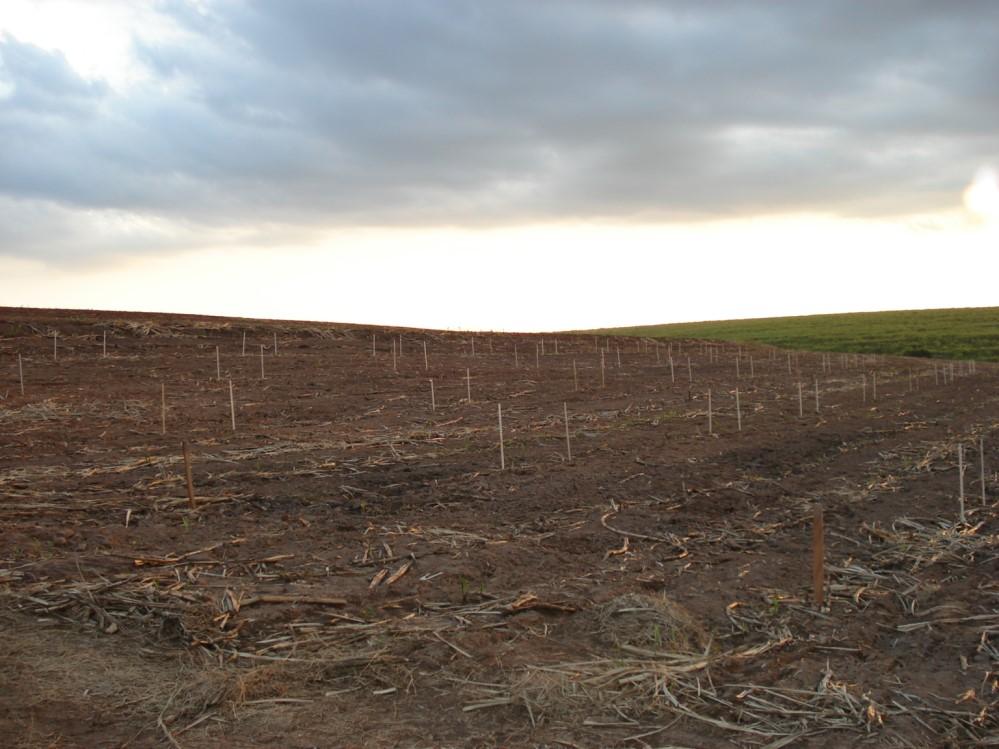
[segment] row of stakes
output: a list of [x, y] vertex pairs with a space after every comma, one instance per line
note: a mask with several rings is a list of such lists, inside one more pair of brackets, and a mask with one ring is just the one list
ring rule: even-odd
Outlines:
[[[958, 445], [958, 456], [960, 481], [959, 494], [961, 522], [965, 522], [964, 461], [963, 445]], [[945, 384], [955, 379], [955, 366], [952, 362], [939, 369], [934, 362], [934, 381], [939, 385], [942, 370]], [[497, 404], [498, 429], [500, 440], [500, 458], [501, 470], [506, 466], [502, 419], [502, 404]], [[234, 387], [230, 377], [228, 383], [231, 429], [236, 432], [236, 419]], [[161, 382], [161, 433], [165, 435], [167, 420], [166, 384]], [[980, 439], [979, 443], [982, 502], [986, 501], [984, 457], [984, 440]], [[563, 406], [567, 460], [572, 460], [567, 402]], [[707, 390], [707, 407], [708, 433], [713, 434], [714, 413], [712, 399], [712, 390]], [[736, 387], [734, 395], [738, 432], [742, 432], [742, 420], [740, 390]], [[803, 385], [799, 380], [797, 384], [798, 394], [799, 417], [804, 417], [804, 400]], [[816, 413], [820, 413], [820, 386], [817, 376], [814, 381], [814, 404]], [[216, 378], [222, 380], [220, 347], [215, 346]], [[20, 391], [24, 396], [23, 359], [18, 353], [18, 364]], [[260, 377], [265, 380], [265, 346], [260, 344]], [[466, 394], [468, 403], [472, 402], [470, 369], [466, 367]], [[604, 356], [608, 349], [599, 349], [601, 356], [601, 386], [606, 387]], [[822, 354], [822, 370], [832, 372], [831, 354]], [[675, 370], [671, 344], [669, 344], [668, 361], [672, 380], [675, 384]], [[429, 380], [432, 411], [436, 411], [436, 396], [433, 378]], [[702, 348], [713, 360], [717, 360], [717, 346], [708, 344]], [[861, 378], [863, 403], [867, 401], [867, 378], [865, 373]], [[53, 333], [53, 358], [58, 360], [58, 332]], [[872, 398], [877, 401], [877, 373], [872, 373]], [[102, 357], [107, 358], [107, 331], [102, 332]], [[394, 370], [397, 365], [396, 337], [391, 337]], [[428, 350], [425, 339], [422, 343], [425, 368], [429, 368]], [[741, 348], [735, 360], [737, 377], [741, 375], [740, 366], [742, 356]], [[578, 391], [578, 369], [573, 359], [574, 390]], [[536, 346], [536, 358], [544, 354], [544, 338]], [[688, 354], [686, 361], [689, 381], [693, 381], [692, 365]], [[278, 336], [274, 331], [272, 351], [275, 356], [278, 352]], [[372, 334], [372, 356], [377, 355], [377, 338]], [[247, 338], [243, 331], [241, 353], [245, 357]], [[967, 363], [969, 375], [976, 372], [975, 361]], [[790, 351], [787, 355], [788, 372], [792, 374], [792, 356]], [[844, 369], [849, 363], [848, 355], [843, 354], [841, 360]], [[754, 358], [750, 357], [750, 377], [754, 376]], [[520, 365], [516, 343], [514, 349], [515, 365]], [[401, 357], [402, 339], [401, 334], [398, 338], [398, 356]], [[475, 337], [471, 341], [471, 355], [475, 356]], [[910, 390], [914, 389], [911, 369], [909, 375]], [[617, 352], [618, 367], [621, 365], [619, 346]], [[555, 338], [555, 353], [558, 354], [558, 339]], [[660, 345], [656, 344], [657, 359]], [[637, 342], [640, 353], [641, 342]]]

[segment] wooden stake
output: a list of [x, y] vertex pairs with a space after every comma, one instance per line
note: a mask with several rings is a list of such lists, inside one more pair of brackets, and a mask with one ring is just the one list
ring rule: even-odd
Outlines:
[[472, 403], [471, 393], [470, 386], [470, 370], [466, 367], [466, 375], [467, 397], [467, 401], [469, 404]]
[[273, 355], [276, 356], [278, 355], [278, 343], [276, 331], [273, 331]]
[[692, 369], [691, 360], [689, 355], [687, 355], [688, 380], [692, 383]]
[[739, 432], [741, 432], [741, 425], [742, 423], [741, 414], [740, 395], [737, 387], [735, 390], [735, 396], [737, 416], [737, 427]]
[[792, 373], [791, 358], [791, 354], [789, 351], [787, 354], [787, 370], [789, 377]]
[[618, 344], [616, 347], [617, 364], [617, 368], [620, 369], [622, 365], [621, 364], [620, 347]]
[[[403, 355], [403, 339], [401, 334], [399, 334], [398, 339], [398, 357], [401, 359]], [[474, 347], [474, 342], [473, 345]]]
[[23, 397], [25, 393], [24, 385], [23, 368], [22, 360], [22, 356], [19, 352], [18, 357], [19, 383], [20, 383], [20, 393]]
[[749, 356], [750, 370], [750, 377], [751, 379], [755, 378], [754, 360], [753, 356]]
[[712, 402], [712, 396], [711, 391], [712, 390], [708, 389], [707, 394], [707, 405], [708, 427], [708, 431], [709, 435], [713, 433], [713, 425]]
[[814, 508], [814, 513], [812, 531], [813, 556], [812, 561], [813, 602], [816, 606], [821, 608], [825, 603], [824, 586], [824, 567], [825, 557], [824, 522], [823, 507], [817, 503]]
[[876, 402], [877, 398], [877, 381], [876, 372], [872, 372], [872, 400]]
[[980, 436], [979, 443], [979, 452], [981, 494], [982, 504], [985, 507], [987, 503], [986, 492], [985, 472], [984, 455], [984, 438]]
[[58, 339], [58, 331], [54, 331], [53, 338], [53, 357], [57, 362], [58, 352], [58, 345], [57, 347]]
[[228, 380], [230, 400], [231, 422], [231, 427], [233, 432], [237, 431], [236, 430], [236, 415], [234, 401], [234, 395], [233, 384], [231, 378]]
[[426, 339], [423, 342], [423, 350], [425, 365], [425, 371], [428, 371], [429, 367], [427, 347]]
[[567, 462], [572, 462], [572, 458], [570, 438], [569, 422], [567, 410], [567, 405], [564, 401], [564, 416], [565, 432], [567, 452]]
[[434, 386], [434, 381], [432, 378], [429, 380], [430, 386], [431, 400], [432, 412], [436, 411], [435, 391]]
[[397, 361], [396, 342], [395, 338], [391, 338], [392, 345], [392, 349], [393, 371], [397, 373]]
[[194, 495], [191, 460], [189, 446], [187, 441], [183, 441], [182, 445], [185, 470], [186, 483], [189, 507], [192, 511], [197, 509]]
[[815, 393], [814, 391], [815, 399], [815, 413], [819, 413], [820, 409], [819, 404], [819, 382], [817, 376], [815, 379]]
[[965, 469], [963, 455], [963, 444], [958, 443], [958, 450], [959, 484], [959, 517], [961, 524], [966, 523], [964, 488], [964, 475]]
[[218, 346], [216, 346], [216, 354], [217, 376], [217, 381], [221, 381], [220, 357], [220, 351]]
[[518, 347], [516, 343], [514, 345], [515, 367], [517, 369], [519, 369], [519, 362]]
[[554, 340], [554, 354], [557, 356], [559, 354], [558, 347], [558, 339], [557, 336]]
[[499, 438], [500, 455], [501, 465], [501, 470], [505, 470], [505, 464], [504, 441], [503, 434], [502, 411], [501, 404], [498, 403], [498, 416]]
[[736, 364], [736, 370], [737, 378], [741, 378], [740, 363], [740, 359], [738, 355], [735, 360]]
[[165, 383], [161, 383], [161, 434], [166, 435], [166, 406], [165, 387]]
[[578, 384], [578, 377], [576, 361], [577, 360], [573, 359], [573, 368], [574, 390], [576, 393], [579, 389]]
[[265, 346], [260, 344], [260, 379], [265, 380], [264, 359], [264, 352]]
[[545, 354], [545, 339], [542, 337], [540, 340], [540, 352], [543, 357]]
[[102, 352], [102, 359], [107, 357], [106, 345], [107, 341], [107, 331], [105, 330], [103, 331]]
[[376, 357], [376, 334], [372, 334], [372, 357]]
[[605, 376], [605, 354], [602, 349], [600, 353], [601, 371], [601, 387], [604, 388], [606, 387]]
[[471, 339], [471, 354], [472, 358], [475, 358], [475, 340], [474, 335]]
[[672, 357], [670, 354], [669, 359], [671, 382], [673, 384], [675, 384], [675, 377], [674, 362]]
[[242, 333], [242, 343], [241, 356], [245, 358], [246, 352], [246, 332], [245, 329]]
[[799, 380], [798, 384], [799, 406], [799, 418], [803, 418], [803, 391], [802, 384]]
[[862, 401], [865, 405], [867, 401], [867, 388], [866, 375], [862, 373]]

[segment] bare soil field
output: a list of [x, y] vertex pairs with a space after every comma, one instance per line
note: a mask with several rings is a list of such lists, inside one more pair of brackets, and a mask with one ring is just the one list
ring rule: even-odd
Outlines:
[[[999, 370], [992, 365], [850, 355], [793, 354], [764, 347], [573, 336], [452, 333], [161, 315], [0, 309], [0, 745], [15, 747], [943, 747], [999, 745], [999, 625], [996, 481]], [[825, 601], [812, 603], [812, 519], [817, 503], [825, 510]], [[189, 442], [195, 505], [189, 506], [182, 442]], [[959, 505], [958, 445], [964, 445], [965, 517]], [[498, 405], [502, 407], [503, 461], [501, 469]]]

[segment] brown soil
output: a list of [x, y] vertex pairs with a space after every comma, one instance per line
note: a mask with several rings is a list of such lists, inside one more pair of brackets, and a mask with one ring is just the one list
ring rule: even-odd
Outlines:
[[[318, 747], [975, 746], [999, 742], [995, 672], [999, 672], [996, 475], [989, 469], [982, 503], [977, 440], [984, 438], [986, 467], [996, 466], [999, 369], [959, 363], [952, 380], [927, 360], [796, 354], [790, 375], [786, 352], [689, 341], [673, 344], [675, 383], [663, 343], [574, 336], [542, 336], [479, 334], [466, 334], [160, 315], [0, 309], [0, 744], [21, 747]], [[812, 604], [812, 518], [816, 502], [825, 508], [826, 604]], [[959, 522], [957, 445], [966, 446], [966, 522]], [[188, 507], [181, 441], [190, 441], [197, 508]], [[501, 471], [496, 404], [502, 404], [506, 469]], [[563, 403], [569, 412], [572, 460], [567, 460]], [[167, 398], [166, 435], [161, 434], [161, 385]], [[737, 432], [734, 389], [739, 389], [743, 429]], [[603, 388], [597, 346], [608, 346]], [[234, 433], [229, 408], [230, 377], [237, 411]], [[804, 382], [804, 416], [799, 418], [797, 382]], [[20, 394], [17, 354], [22, 354], [25, 392]]]

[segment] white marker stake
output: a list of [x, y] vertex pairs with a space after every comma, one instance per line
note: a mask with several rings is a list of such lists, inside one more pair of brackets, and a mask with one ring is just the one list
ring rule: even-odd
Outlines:
[[393, 371], [397, 373], [397, 356], [396, 345], [396, 341], [393, 337], [392, 342], [392, 349]]
[[432, 412], [436, 412], [436, 406], [434, 385], [434, 381], [432, 378], [429, 380], [430, 386], [431, 400]]
[[600, 351], [601, 359], [601, 387], [604, 388], [606, 387], [605, 376], [605, 355], [604, 351]]
[[25, 393], [24, 385], [23, 370], [22, 357], [20, 353], [18, 355], [18, 367], [19, 373], [20, 393], [23, 397]]
[[265, 346], [260, 344], [260, 378], [261, 380], [265, 379], [264, 360], [264, 352]]
[[876, 402], [877, 398], [877, 381], [876, 372], [872, 372], [872, 400]]
[[236, 415], [234, 401], [234, 394], [233, 385], [231, 377], [228, 382], [229, 386], [230, 403], [231, 419], [231, 423], [232, 431], [236, 432]]
[[740, 360], [739, 356], [737, 356], [735, 361], [736, 363], [736, 370], [737, 378], [741, 379]]
[[737, 427], [739, 432], [741, 432], [741, 423], [742, 425], [741, 413], [740, 396], [738, 388], [736, 388], [735, 391], [736, 408], [737, 414]]
[[166, 435], [166, 408], [165, 387], [165, 383], [161, 383], [161, 434]]
[[657, 365], [661, 364], [660, 345], [657, 341], [655, 345], [655, 346]]
[[500, 456], [501, 464], [501, 470], [505, 470], [505, 464], [504, 443], [503, 434], [502, 411], [501, 404], [498, 403], [498, 415], [499, 437]]
[[471, 354], [472, 358], [475, 358], [475, 339], [473, 336], [471, 339]]
[[964, 493], [964, 472], [965, 470], [963, 458], [963, 444], [958, 444], [959, 488], [959, 518], [961, 523], [966, 523]]
[[675, 377], [674, 362], [672, 357], [670, 354], [669, 360], [671, 379], [671, 383], [675, 385]]
[[542, 337], [540, 341], [540, 352], [542, 356], [546, 354], [545, 353], [544, 338]]
[[622, 365], [621, 364], [620, 349], [620, 345], [616, 346], [617, 365], [618, 369], [620, 369]]
[[567, 410], [567, 405], [564, 401], [564, 414], [565, 432], [567, 451], [567, 463], [572, 461], [571, 445], [570, 440], [569, 422]]
[[57, 348], [58, 337], [58, 333], [56, 330], [53, 335], [53, 356], [54, 360], [57, 360], [58, 353]]
[[376, 334], [372, 334], [372, 356], [375, 357], [376, 355]]
[[220, 353], [218, 345], [216, 346], [216, 354], [217, 376], [217, 381], [221, 381], [220, 357]]
[[429, 369], [428, 357], [427, 346], [425, 339], [423, 342], [423, 349], [425, 365], [425, 372]]
[[554, 353], [557, 357], [558, 353], [558, 341], [557, 336], [554, 340]]
[[514, 345], [515, 367], [517, 369], [519, 369], [519, 362], [518, 347], [516, 343]]
[[803, 418], [803, 395], [802, 384], [799, 380], [798, 384], [799, 406], [799, 418]]
[[470, 370], [466, 367], [466, 375], [467, 397], [467, 401], [469, 404], [472, 403], [471, 393], [470, 386]]
[[867, 401], [867, 390], [866, 375], [862, 374], [862, 401], [865, 405]]
[[982, 505], [985, 506], [987, 502], [986, 495], [985, 470], [984, 459], [984, 438], [980, 437], [979, 443], [980, 461], [980, 477], [981, 491]]
[[246, 331], [243, 331], [242, 336], [242, 345], [241, 356], [245, 357], [246, 353]]
[[713, 425], [712, 402], [712, 398], [711, 391], [710, 388], [707, 392], [707, 405], [708, 427], [708, 431], [709, 435], [713, 433]]
[[817, 376], [815, 379], [815, 412], [819, 414], [819, 384]]
[[276, 356], [278, 355], [278, 344], [276, 330], [273, 334], [273, 355]]
[[574, 358], [573, 363], [573, 371], [574, 387], [574, 391], [578, 392], [579, 388], [578, 387], [578, 377], [576, 361]]
[[403, 353], [403, 339], [401, 333], [398, 337], [398, 355], [401, 360]]
[[106, 330], [103, 331], [102, 354], [102, 359], [107, 357], [106, 345], [107, 341], [107, 334]]

